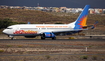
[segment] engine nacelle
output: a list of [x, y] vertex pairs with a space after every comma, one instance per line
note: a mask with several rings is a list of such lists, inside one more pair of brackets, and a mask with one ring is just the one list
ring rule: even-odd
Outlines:
[[54, 38], [55, 37], [54, 33], [46, 32], [42, 34], [44, 35], [43, 36], [46, 38]]
[[30, 38], [35, 38], [37, 36], [25, 36], [23, 37]]

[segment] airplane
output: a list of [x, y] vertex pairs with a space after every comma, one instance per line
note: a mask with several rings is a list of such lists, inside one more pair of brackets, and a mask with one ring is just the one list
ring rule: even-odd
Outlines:
[[[3, 33], [9, 36], [9, 38], [10, 36], [12, 40], [14, 37], [15, 36], [25, 36], [27, 38], [32, 38], [37, 36], [41, 36], [41, 39], [44, 40], [46, 38], [52, 38], [52, 40], [56, 40], [56, 35], [62, 33], [68, 33], [72, 34], [80, 32], [84, 30], [88, 30], [87, 26], [88, 27], [86, 24], [88, 12], [90, 5], [86, 5], [84, 8], [84, 9], [79, 16], [76, 21], [73, 22], [68, 24], [22, 24], [12, 25], [3, 30]], [[93, 25], [92, 28], [95, 28], [93, 26], [95, 25]]]

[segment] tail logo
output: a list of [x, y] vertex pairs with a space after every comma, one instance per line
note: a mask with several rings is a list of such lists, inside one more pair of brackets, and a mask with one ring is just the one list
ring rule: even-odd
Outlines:
[[82, 26], [83, 26], [87, 26], [86, 25], [87, 16], [85, 16], [81, 18], [78, 24], [79, 25], [81, 26], [80, 28], [82, 28]]

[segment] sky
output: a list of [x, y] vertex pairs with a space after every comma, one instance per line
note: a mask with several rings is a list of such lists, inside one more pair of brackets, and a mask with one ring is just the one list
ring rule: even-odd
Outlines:
[[0, 0], [0, 5], [14, 6], [25, 6], [32, 7], [36, 7], [38, 3], [39, 3], [41, 7], [62, 7], [75, 8], [82, 8], [86, 5], [90, 5], [91, 8], [105, 8], [105, 0]]

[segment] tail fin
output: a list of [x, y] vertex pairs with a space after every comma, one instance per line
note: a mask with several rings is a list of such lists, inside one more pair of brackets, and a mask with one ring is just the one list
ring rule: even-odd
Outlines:
[[90, 5], [86, 5], [84, 8], [84, 9], [77, 19], [74, 23], [75, 23], [75, 25], [74, 29], [82, 29], [83, 26], [88, 26], [86, 24], [88, 12]]

